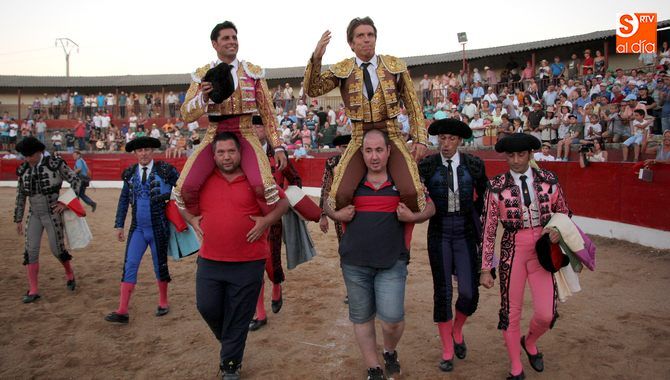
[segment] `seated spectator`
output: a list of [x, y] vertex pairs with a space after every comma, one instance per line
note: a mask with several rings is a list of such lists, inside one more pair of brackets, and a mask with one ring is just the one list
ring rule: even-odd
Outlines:
[[497, 132], [498, 140], [506, 137], [514, 133], [514, 128], [512, 124], [511, 122], [510, 124], [509, 118], [507, 114], [503, 114], [501, 117], [501, 121], [499, 125], [497, 127]]
[[558, 139], [557, 134], [559, 123], [558, 117], [555, 116], [555, 110], [553, 106], [548, 106], [545, 114], [540, 120], [538, 129], [540, 133], [540, 140], [544, 143], [556, 143]]
[[556, 161], [555, 157], [550, 154], [551, 146], [551, 144], [547, 142], [543, 142], [540, 151], [534, 153], [533, 157], [535, 161]]
[[60, 131], [61, 130], [56, 130], [53, 135], [52, 134], [51, 140], [53, 147], [53, 151], [57, 152], [62, 150], [62, 147], [63, 137]]
[[654, 159], [645, 160], [645, 167], [655, 164], [670, 164], [670, 129], [663, 132], [662, 144], [653, 148], [651, 148], [649, 153], [657, 153]]
[[619, 113], [620, 109], [620, 105], [616, 103], [610, 103], [607, 109], [600, 112], [604, 117], [600, 119], [605, 121], [607, 127], [601, 136], [611, 142], [618, 143], [630, 137], [630, 128], [626, 125], [624, 123]]
[[424, 104], [423, 110], [424, 116], [426, 120], [433, 120], [433, 116], [435, 111], [431, 101], [429, 100], [427, 100], [425, 106]]
[[570, 146], [573, 144], [579, 144], [580, 141], [583, 134], [583, 124], [578, 124], [576, 115], [570, 114], [568, 117], [568, 129], [563, 139], [558, 142], [557, 147], [557, 161], [568, 161], [568, 158], [570, 150]]
[[602, 127], [599, 121], [599, 116], [592, 114], [588, 116], [584, 126], [584, 138], [579, 142], [582, 144], [590, 144], [594, 139], [602, 137]]
[[633, 135], [626, 140], [622, 145], [623, 155], [623, 160], [625, 163], [628, 159], [628, 151], [630, 146], [634, 144], [634, 162], [638, 161], [640, 153], [640, 148], [644, 141], [651, 122], [650, 120], [645, 120], [645, 114], [644, 110], [636, 109], [633, 113], [633, 120], [631, 123], [631, 127], [634, 131]]
[[592, 143], [584, 145], [580, 148], [580, 167], [584, 168], [589, 165], [590, 162], [607, 162], [608, 157], [607, 152], [605, 149], [605, 144], [603, 138], [595, 138]]
[[312, 133], [309, 129], [308, 125], [306, 123], [300, 133], [302, 145], [304, 147], [311, 147], [312, 143]]

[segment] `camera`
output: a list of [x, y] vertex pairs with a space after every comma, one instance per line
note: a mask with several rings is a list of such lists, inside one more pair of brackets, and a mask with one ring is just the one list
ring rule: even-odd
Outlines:
[[579, 152], [582, 153], [592, 152], [594, 148], [594, 144], [590, 143], [591, 144], [587, 144], [581, 145]]

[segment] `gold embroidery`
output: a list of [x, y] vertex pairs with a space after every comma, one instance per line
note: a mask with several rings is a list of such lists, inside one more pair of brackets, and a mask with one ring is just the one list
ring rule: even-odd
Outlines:
[[332, 71], [328, 70], [321, 74], [321, 61], [314, 62], [310, 59], [306, 68], [305, 71], [304, 81], [303, 81], [307, 95], [311, 97], [317, 97], [327, 93], [334, 89], [340, 84], [340, 80], [334, 75]]
[[406, 63], [402, 60], [396, 57], [388, 55], [379, 55], [380, 59], [382, 63], [390, 73], [395, 74], [399, 74], [403, 72], [407, 71], [407, 67]]
[[247, 61], [242, 61], [242, 63], [241, 67], [243, 67], [245, 72], [251, 77], [256, 80], [264, 78], [265, 74], [265, 70], [259, 66], [253, 64]]
[[343, 79], [349, 77], [354, 67], [356, 67], [354, 58], [348, 58], [333, 65], [328, 69], [337, 77]]

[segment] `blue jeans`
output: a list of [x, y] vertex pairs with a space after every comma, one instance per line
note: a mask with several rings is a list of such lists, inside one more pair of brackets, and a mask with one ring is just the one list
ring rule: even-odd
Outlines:
[[341, 264], [342, 271], [349, 301], [349, 319], [356, 324], [363, 324], [373, 319], [377, 313], [380, 320], [389, 323], [397, 323], [404, 320], [404, 301], [407, 273], [407, 262], [399, 260], [395, 265], [387, 269], [381, 269], [369, 267]]

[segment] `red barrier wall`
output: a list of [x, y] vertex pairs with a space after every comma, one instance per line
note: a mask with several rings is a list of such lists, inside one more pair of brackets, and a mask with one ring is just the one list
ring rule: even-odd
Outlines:
[[[582, 170], [576, 162], [560, 163], [542, 162], [541, 167], [554, 171], [558, 176], [572, 210], [577, 215], [620, 222], [663, 230], [670, 231], [670, 214], [662, 203], [670, 197], [670, 166], [658, 165], [654, 167], [654, 181], [650, 183], [639, 181], [634, 174], [631, 163], [596, 163]], [[123, 170], [136, 161], [131, 154], [97, 154], [85, 157], [95, 180], [119, 180]], [[326, 157], [320, 157], [294, 161], [294, 165], [302, 177], [304, 186], [313, 187], [320, 187]], [[17, 160], [0, 160], [0, 180], [16, 180], [15, 169], [22, 162]], [[502, 173], [507, 169], [506, 163], [500, 160], [486, 159], [486, 166], [489, 177]], [[183, 168], [186, 158], [167, 160], [157, 157], [169, 162], [179, 169]], [[73, 161], [70, 155], [63, 155], [69, 165], [73, 166]]]

